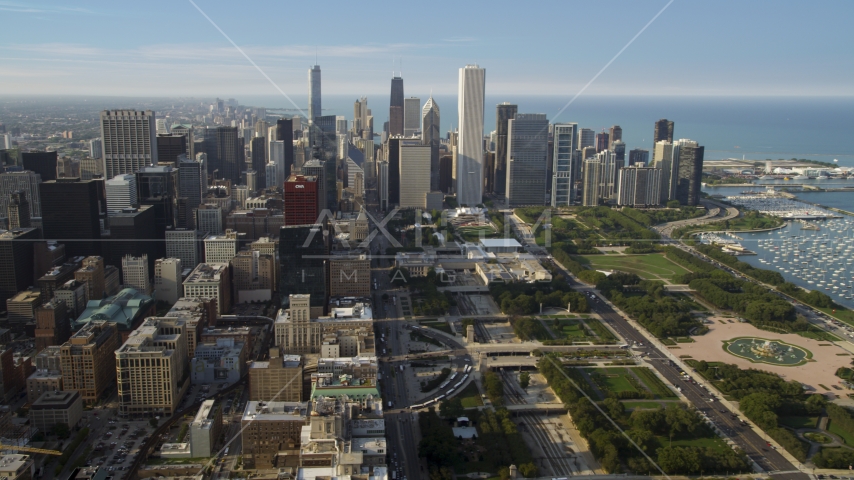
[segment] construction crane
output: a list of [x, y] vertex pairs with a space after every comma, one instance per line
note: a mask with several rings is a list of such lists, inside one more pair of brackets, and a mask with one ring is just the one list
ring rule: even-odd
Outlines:
[[33, 453], [37, 453], [51, 455], [55, 455], [59, 456], [63, 454], [61, 451], [45, 449], [30, 447], [23, 447], [19, 446], [11, 445], [0, 444], [0, 450], [13, 450], [26, 452]]

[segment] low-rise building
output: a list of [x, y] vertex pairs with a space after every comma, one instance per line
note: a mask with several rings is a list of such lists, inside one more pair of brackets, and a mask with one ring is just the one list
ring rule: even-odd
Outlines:
[[46, 433], [50, 432], [53, 426], [57, 424], [64, 424], [71, 428], [77, 427], [83, 415], [83, 401], [79, 392], [58, 390], [44, 393], [30, 406], [29, 417], [33, 426], [41, 431]]
[[248, 401], [241, 422], [242, 450], [245, 469], [298, 467], [300, 462], [301, 433], [309, 418], [309, 404], [302, 402], [270, 402]]
[[413, 277], [422, 277], [426, 276], [430, 269], [436, 264], [437, 258], [435, 254], [420, 252], [399, 252], [395, 254], [395, 267], [408, 269], [409, 274]]
[[125, 288], [116, 295], [104, 298], [90, 299], [84, 312], [72, 324], [72, 329], [77, 330], [93, 321], [102, 321], [114, 323], [121, 335], [123, 341], [127, 339], [131, 332], [141, 324], [144, 318], [154, 315], [156, 311], [156, 303], [153, 298], [132, 288]]
[[370, 299], [353, 297], [337, 297], [330, 299], [328, 310], [330, 315], [314, 319], [310, 319], [310, 295], [290, 295], [290, 309], [280, 309], [274, 324], [275, 342], [287, 354], [306, 354], [321, 353], [326, 343], [325, 357], [350, 357], [372, 353], [375, 349], [373, 330], [373, 312]]
[[194, 419], [189, 428], [192, 458], [207, 458], [216, 454], [216, 448], [222, 429], [222, 410], [221, 405], [217, 405], [214, 400], [210, 399], [203, 402]]
[[11, 480], [33, 480], [35, 472], [35, 464], [33, 458], [29, 455], [15, 454], [0, 455], [0, 478]]
[[220, 338], [214, 343], [203, 343], [198, 345], [195, 350], [195, 354], [191, 361], [192, 384], [202, 384], [221, 383], [230, 384], [239, 381], [246, 372], [246, 364], [248, 353], [245, 342], [237, 342], [232, 338]]
[[38, 369], [28, 377], [26, 382], [27, 386], [27, 398], [29, 403], [32, 404], [44, 393], [62, 390], [63, 386], [62, 375], [59, 370], [42, 370]]
[[303, 377], [304, 365], [302, 357], [298, 355], [279, 355], [277, 348], [271, 348], [269, 361], [253, 361], [249, 366], [249, 399], [255, 401], [274, 401], [297, 402], [303, 400]]

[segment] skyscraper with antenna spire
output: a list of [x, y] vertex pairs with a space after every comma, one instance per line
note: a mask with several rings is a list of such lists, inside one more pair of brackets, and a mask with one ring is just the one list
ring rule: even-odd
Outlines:
[[322, 115], [321, 102], [321, 68], [316, 64], [308, 71], [309, 81], [309, 103], [308, 120], [313, 123], [316, 117]]
[[390, 108], [389, 113], [389, 136], [399, 135], [403, 135], [404, 131], [404, 89], [402, 76], [393, 76], [391, 83]]

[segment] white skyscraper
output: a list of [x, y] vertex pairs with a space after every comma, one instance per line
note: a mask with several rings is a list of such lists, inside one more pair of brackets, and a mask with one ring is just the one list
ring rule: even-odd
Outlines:
[[435, 191], [439, 189], [439, 147], [441, 143], [440, 122], [440, 111], [438, 106], [431, 95], [425, 104], [422, 110], [422, 144], [431, 146], [431, 190]]
[[573, 161], [578, 159], [575, 153], [578, 127], [577, 123], [559, 123], [554, 125], [553, 168], [551, 202], [552, 207], [572, 205], [576, 197], [576, 190], [575, 183], [579, 180], [576, 176], [579, 170]]
[[461, 206], [474, 206], [482, 202], [483, 184], [483, 141], [485, 78], [485, 70], [475, 65], [468, 65], [459, 71], [458, 112], [460, 125], [456, 167], [457, 201]]
[[101, 133], [103, 153], [105, 178], [112, 178], [118, 175], [129, 173], [135, 173], [143, 167], [157, 165], [158, 161], [156, 139], [155, 112], [148, 110], [144, 111], [128, 110], [109, 110], [101, 112]]
[[167, 119], [156, 119], [156, 126], [157, 134], [169, 135], [170, 131], [169, 126]]
[[426, 197], [430, 189], [430, 145], [410, 144], [401, 141], [400, 150], [400, 208], [426, 208]]
[[321, 70], [319, 65], [315, 65], [308, 71], [309, 83], [309, 107], [308, 118], [309, 122], [314, 122], [315, 117], [322, 115], [321, 100]]
[[2, 148], [5, 149], [11, 149], [12, 147], [12, 138], [11, 134], [6, 133], [2, 135]]
[[94, 159], [101, 159], [102, 155], [102, 141], [100, 138], [96, 138], [89, 141], [89, 156]]
[[173, 306], [183, 294], [182, 275], [182, 264], [180, 258], [163, 258], [155, 260], [155, 268], [154, 279], [155, 297], [157, 301], [163, 301]]
[[[270, 163], [276, 164], [276, 176], [274, 180], [277, 187], [281, 188], [285, 181], [285, 148], [284, 141], [278, 140], [270, 141]], [[269, 184], [269, 177], [268, 182]]]
[[110, 212], [132, 207], [137, 204], [137, 187], [136, 176], [133, 174], [122, 174], [105, 181], [107, 208]]
[[404, 137], [409, 138], [421, 131], [421, 109], [420, 98], [416, 97], [412, 97], [404, 99]]

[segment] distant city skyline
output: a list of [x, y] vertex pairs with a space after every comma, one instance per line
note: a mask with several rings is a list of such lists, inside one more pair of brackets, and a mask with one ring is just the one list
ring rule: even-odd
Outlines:
[[[478, 2], [466, 4], [438, 2], [430, 7], [446, 16], [427, 36], [390, 18], [422, 14], [416, 5], [375, 6], [373, 19], [387, 26], [352, 35], [354, 13], [342, 8], [325, 13], [321, 32], [312, 31], [319, 24], [295, 21], [283, 37], [278, 24], [282, 14], [297, 20], [315, 15], [309, 4], [285, 5], [263, 1], [251, 10], [209, 0], [198, 0], [197, 5], [288, 95], [305, 92], [305, 71], [316, 62], [324, 67], [323, 94], [387, 95], [392, 71], [401, 73], [410, 92], [454, 93], [459, 66], [475, 62], [491, 70], [486, 94], [576, 94], [667, 2], [616, 1], [609, 5], [609, 19], [615, 27], [608, 36], [597, 35], [598, 25], [578, 21], [573, 27], [574, 37], [597, 39], [571, 51], [563, 48], [565, 18], [596, 17], [596, 3], [552, 3], [528, 10], [493, 8]], [[141, 4], [119, 4], [98, 0], [85, 1], [69, 7], [57, 1], [1, 1], [0, 8], [6, 20], [0, 39], [4, 69], [0, 74], [0, 92], [18, 94], [145, 95], [235, 95], [279, 93], [189, 2], [152, 1]], [[662, 13], [584, 93], [609, 95], [854, 95], [851, 79], [854, 66], [842, 61], [854, 39], [846, 21], [854, 16], [854, 3], [830, 0], [808, 10], [795, 1], [714, 2], [710, 3], [676, 1]], [[143, 35], [103, 35], [106, 27], [131, 23], [144, 29]], [[513, 32], [537, 32], [533, 35], [509, 35], [494, 25], [512, 22]], [[678, 61], [678, 74], [661, 74]], [[807, 30], [809, 35], [789, 35]], [[181, 81], [189, 76], [198, 81]]]

